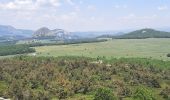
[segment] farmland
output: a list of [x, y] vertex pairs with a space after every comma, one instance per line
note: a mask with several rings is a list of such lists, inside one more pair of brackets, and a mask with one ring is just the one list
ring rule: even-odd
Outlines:
[[170, 53], [170, 39], [162, 39], [154, 38], [156, 39], [151, 38], [149, 39], [115, 39], [104, 42], [94, 43], [75, 44], [66, 45], [62, 45], [46, 46], [35, 47], [37, 55], [38, 56], [56, 56], [54, 57], [61, 56], [82, 56], [95, 58], [99, 56], [103, 57], [104, 55], [106, 58], [117, 57], [115, 58], [126, 57], [131, 58], [131, 57], [150, 58], [162, 60], [170, 60], [166, 55], [169, 53]]

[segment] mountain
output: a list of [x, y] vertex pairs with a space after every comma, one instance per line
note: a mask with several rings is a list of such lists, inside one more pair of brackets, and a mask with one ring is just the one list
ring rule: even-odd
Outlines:
[[116, 31], [89, 31], [85, 32], [72, 32], [70, 33], [80, 37], [81, 38], [94, 38], [104, 35], [116, 36], [118, 32]]
[[29, 37], [33, 36], [32, 35], [33, 31], [31, 30], [17, 29], [11, 26], [1, 25], [0, 26], [0, 38], [7, 39], [15, 39], [13, 40], [21, 39]]
[[51, 30], [45, 27], [43, 27], [34, 32], [33, 37], [38, 38], [50, 38], [58, 40], [74, 39], [76, 39], [76, 38], [78, 37], [72, 34], [69, 33], [71, 32], [68, 32], [62, 29], [57, 29]]
[[126, 33], [120, 32], [113, 34], [106, 34], [98, 36], [97, 38], [112, 38], [116, 36], [124, 35]]
[[48, 28], [44, 27], [41, 28], [34, 32], [33, 36], [36, 37], [42, 37], [49, 36], [50, 30]]
[[152, 29], [146, 28], [144, 29], [138, 30], [125, 34], [118, 36], [114, 36], [113, 38], [128, 39], [136, 39], [151, 38], [170, 38], [170, 32], [159, 31]]

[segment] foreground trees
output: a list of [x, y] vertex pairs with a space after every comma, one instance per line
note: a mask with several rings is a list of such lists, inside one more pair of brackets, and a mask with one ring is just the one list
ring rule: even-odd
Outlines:
[[[104, 100], [104, 98], [109, 98], [106, 100], [114, 100], [117, 98], [121, 99], [128, 98], [142, 100], [154, 100], [153, 94], [163, 99], [169, 97], [169, 92], [170, 74], [170, 69], [166, 66], [170, 66], [170, 63], [168, 62], [157, 61], [145, 59], [116, 59], [108, 60], [99, 58], [104, 62], [98, 64], [97, 59], [78, 57], [62, 57], [58, 58], [48, 57], [34, 57], [20, 56], [15, 58], [1, 59], [0, 62], [0, 92], [1, 97], [11, 98], [15, 100], [49, 100], [55, 98], [62, 99], [66, 99], [72, 97], [76, 94], [89, 95], [89, 94], [93, 95], [93, 99], [98, 100]], [[167, 86], [167, 88], [162, 87], [162, 84]], [[149, 89], [155, 90], [151, 92]]]
[[114, 95], [111, 90], [110, 90], [106, 88], [99, 88], [96, 93], [94, 97], [94, 100], [117, 100], [115, 96], [114, 98]]
[[137, 88], [137, 89], [134, 94], [133, 99], [136, 100], [155, 100], [157, 99], [153, 96], [152, 91], [151, 91], [144, 87], [141, 87]]

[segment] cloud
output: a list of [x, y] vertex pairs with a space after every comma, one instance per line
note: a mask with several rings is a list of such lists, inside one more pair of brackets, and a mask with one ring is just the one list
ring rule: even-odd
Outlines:
[[11, 10], [35, 10], [40, 8], [49, 7], [58, 7], [62, 4], [58, 1], [60, 0], [15, 0], [5, 3], [0, 3], [0, 9]]
[[118, 22], [117, 25], [123, 26], [128, 27], [126, 26], [130, 27], [134, 27], [132, 28], [139, 27], [137, 28], [141, 27], [140, 28], [146, 27], [150, 27], [154, 26], [152, 27], [159, 26], [157, 22], [161, 20], [162, 18], [163, 20], [163, 18], [155, 14], [151, 15], [138, 15], [134, 13], [131, 13], [123, 17], [117, 18], [117, 21], [115, 22]]
[[71, 0], [66, 0], [67, 3], [73, 6], [74, 5], [76, 4]]
[[159, 6], [157, 9], [161, 11], [166, 10], [168, 10], [168, 6], [164, 5], [165, 6]]
[[35, 6], [42, 7], [59, 7], [61, 4], [59, 0], [36, 0], [33, 5]]
[[66, 20], [69, 21], [73, 20], [77, 18], [78, 18], [78, 16], [77, 12], [69, 12], [71, 13], [61, 15], [60, 18], [61, 20], [66, 21]]
[[87, 9], [91, 11], [95, 11], [96, 10], [96, 6], [92, 5], [88, 5], [87, 8]]
[[113, 7], [117, 9], [123, 9], [127, 8], [127, 5], [125, 4], [123, 5], [114, 5]]
[[137, 16], [136, 14], [132, 13], [130, 13], [130, 14], [124, 17], [119, 18], [122, 20], [128, 20], [126, 21], [131, 20], [150, 20], [158, 18], [159, 17], [155, 14], [148, 16], [144, 15], [146, 16]]

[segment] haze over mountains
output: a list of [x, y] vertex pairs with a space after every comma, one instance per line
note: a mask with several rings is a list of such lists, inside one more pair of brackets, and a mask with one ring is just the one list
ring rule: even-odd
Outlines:
[[0, 25], [0, 37], [2, 38], [6, 38], [13, 39], [13, 38], [17, 39], [26, 38], [32, 36], [33, 32], [32, 30], [22, 29], [17, 29], [12, 26], [8, 26]]
[[63, 29], [56, 29], [50, 30], [49, 28], [45, 27], [39, 28], [41, 29], [33, 30], [21, 29], [17, 29], [12, 26], [6, 25], [0, 25], [0, 37], [7, 38], [13, 38], [15, 37], [16, 39], [27, 38], [35, 37], [35, 38], [39, 37], [43, 38], [41, 37], [54, 37], [59, 39], [61, 38], [65, 39], [69, 39], [86, 38], [94, 38], [101, 35], [106, 34], [115, 34], [118, 32], [114, 31], [107, 31], [99, 32], [101, 31], [96, 31], [90, 32], [92, 31], [86, 32], [70, 32]]
[[118, 36], [114, 36], [113, 38], [117, 38], [128, 39], [136, 39], [151, 38], [170, 38], [170, 32], [159, 31], [157, 30], [146, 28], [144, 29], [138, 30], [131, 32], [129, 32], [129, 33]]
[[72, 39], [90, 38], [97, 38], [95, 37], [104, 38], [131, 38], [129, 39], [138, 38], [170, 38], [170, 34], [169, 32], [159, 31], [152, 29], [147, 28], [130, 32], [126, 32], [110, 31], [105, 31], [101, 32], [97, 31], [90, 32], [70, 32], [63, 29], [54, 29], [52, 30], [46, 27], [43, 27], [35, 31], [26, 29], [17, 29], [12, 26], [10, 26], [0, 25], [0, 38], [1, 40], [10, 39], [17, 39], [34, 38], [52, 38], [57, 40]]

